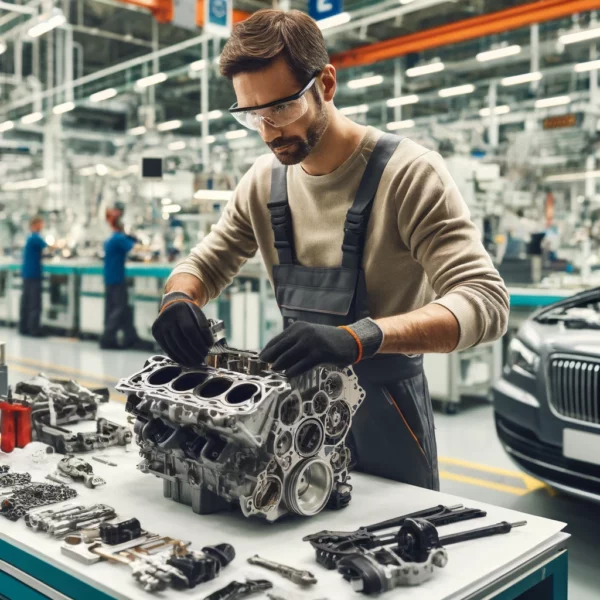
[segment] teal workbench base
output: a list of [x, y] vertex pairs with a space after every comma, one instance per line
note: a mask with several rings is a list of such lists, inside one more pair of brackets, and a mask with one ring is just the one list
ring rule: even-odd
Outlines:
[[[0, 540], [0, 559], [73, 600], [115, 600], [113, 596], [108, 595], [98, 590], [52, 565], [35, 557], [28, 553]], [[495, 600], [568, 600], [568, 551], [562, 550], [558, 555], [527, 573], [508, 588], [494, 595], [486, 596]], [[0, 600], [46, 600], [47, 597], [13, 577], [2, 572], [0, 562]], [[396, 593], [390, 592], [384, 596], [391, 597], [401, 593], [399, 589]]]

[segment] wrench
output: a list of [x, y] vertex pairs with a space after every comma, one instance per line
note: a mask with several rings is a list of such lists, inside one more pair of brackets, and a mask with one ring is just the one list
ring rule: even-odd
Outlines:
[[317, 580], [313, 574], [308, 571], [295, 569], [291, 567], [267, 560], [256, 555], [254, 557], [248, 558], [248, 563], [256, 566], [260, 566], [267, 569], [278, 573], [287, 579], [298, 585], [311, 585], [317, 583]]

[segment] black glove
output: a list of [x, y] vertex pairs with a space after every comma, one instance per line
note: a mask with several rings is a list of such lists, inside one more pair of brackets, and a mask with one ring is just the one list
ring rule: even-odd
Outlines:
[[347, 327], [337, 327], [299, 322], [295, 322], [267, 344], [260, 355], [261, 360], [272, 364], [273, 370], [284, 371], [286, 376], [295, 377], [320, 365], [327, 364], [344, 367], [374, 355], [379, 349], [383, 341], [383, 332], [371, 319], [365, 319]]
[[159, 314], [152, 327], [152, 334], [165, 353], [173, 360], [184, 366], [191, 367], [199, 366], [205, 359], [213, 343], [213, 335], [208, 321], [200, 307], [187, 294], [180, 292], [171, 292], [163, 297]]

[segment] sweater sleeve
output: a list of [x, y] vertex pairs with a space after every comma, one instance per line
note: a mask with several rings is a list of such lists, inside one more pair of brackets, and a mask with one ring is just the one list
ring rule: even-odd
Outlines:
[[210, 233], [191, 251], [190, 255], [178, 264], [171, 274], [187, 273], [195, 276], [203, 282], [211, 300], [219, 296], [223, 289], [229, 285], [244, 263], [257, 252], [257, 244], [249, 212], [249, 197], [256, 192], [255, 167], [252, 167], [241, 179], [218, 222], [211, 229]]
[[460, 325], [460, 338], [456, 351], [498, 339], [506, 332], [509, 312], [509, 295], [503, 281], [482, 244], [480, 233], [471, 219], [468, 208], [440, 155], [434, 152], [428, 152], [413, 161], [399, 182], [396, 197], [400, 235], [410, 250], [412, 256], [423, 268], [437, 296], [434, 302], [445, 307], [453, 313]]

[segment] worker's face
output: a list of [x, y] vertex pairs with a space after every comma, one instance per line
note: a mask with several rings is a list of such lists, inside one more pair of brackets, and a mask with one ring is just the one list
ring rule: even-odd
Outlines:
[[38, 233], [42, 231], [44, 227], [44, 221], [39, 221], [31, 225], [31, 230]]
[[[335, 92], [335, 70], [329, 64], [317, 78], [316, 82], [303, 96], [307, 111], [298, 119], [281, 127], [275, 127], [266, 120], [260, 120], [259, 131], [262, 138], [283, 165], [290, 165], [302, 163], [319, 143], [327, 128], [329, 121], [328, 105], [331, 101]], [[308, 82], [299, 82], [284, 59], [280, 57], [266, 68], [256, 72], [241, 73], [233, 77], [233, 84], [237, 99], [237, 105], [241, 108], [265, 105], [298, 93]]]

